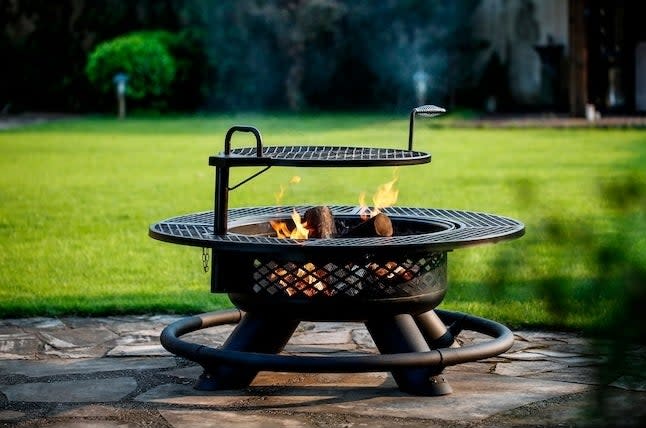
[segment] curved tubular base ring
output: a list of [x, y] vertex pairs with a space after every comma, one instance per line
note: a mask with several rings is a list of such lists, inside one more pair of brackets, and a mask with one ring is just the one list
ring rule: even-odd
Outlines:
[[491, 337], [492, 340], [455, 348], [441, 348], [423, 352], [412, 352], [381, 354], [366, 354], [339, 356], [304, 356], [242, 351], [226, 349], [226, 344], [220, 348], [214, 348], [181, 340], [179, 337], [188, 333], [216, 326], [239, 323], [245, 314], [242, 310], [234, 309], [201, 314], [181, 319], [167, 326], [161, 333], [160, 340], [164, 348], [176, 355], [198, 363], [207, 370], [222, 365], [250, 370], [297, 372], [341, 373], [346, 372], [376, 372], [406, 369], [435, 367], [440, 368], [493, 357], [503, 353], [510, 349], [514, 342], [513, 334], [506, 326], [490, 320], [463, 313], [435, 310], [440, 319], [447, 325], [455, 323], [460, 325], [461, 329], [477, 332]]

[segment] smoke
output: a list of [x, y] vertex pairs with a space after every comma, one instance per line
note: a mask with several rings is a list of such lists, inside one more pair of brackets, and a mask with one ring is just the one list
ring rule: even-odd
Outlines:
[[377, 77], [377, 85], [385, 90], [382, 92], [393, 94], [389, 103], [407, 110], [416, 99], [415, 93], [416, 77], [422, 76], [426, 87], [426, 102], [443, 104], [464, 73], [458, 63], [462, 48], [470, 43], [469, 32], [463, 30], [473, 9], [474, 1], [440, 2], [413, 1], [401, 2], [390, 0], [381, 2], [377, 5], [372, 2], [361, 2], [353, 11], [351, 27], [356, 27], [360, 46], [360, 54], [369, 68]]
[[[260, 109], [286, 106], [294, 97], [293, 90], [300, 90], [305, 105], [324, 108], [328, 105], [371, 105], [375, 107], [392, 107], [407, 110], [417, 102], [415, 76], [423, 76], [427, 102], [443, 104], [463, 77], [465, 68], [460, 65], [464, 47], [469, 45], [469, 31], [463, 31], [476, 1], [472, 0], [449, 2], [430, 2], [423, 0], [398, 1], [306, 0], [293, 1], [271, 0], [225, 0], [205, 4], [209, 54], [217, 69], [215, 90], [208, 99], [211, 109]], [[304, 8], [311, 3], [330, 12], [323, 26], [320, 21], [309, 20], [293, 8]], [[294, 61], [303, 61], [303, 70], [289, 88], [288, 78], [294, 71]]]

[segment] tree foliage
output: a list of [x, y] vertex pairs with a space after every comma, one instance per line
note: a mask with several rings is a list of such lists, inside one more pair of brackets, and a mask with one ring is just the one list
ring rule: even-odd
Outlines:
[[[155, 36], [175, 61], [175, 80], [166, 88], [168, 106], [174, 110], [193, 111], [200, 108], [211, 110], [255, 110], [271, 108], [362, 109], [409, 108], [414, 99], [413, 73], [422, 68], [429, 77], [428, 101], [445, 105], [469, 77], [468, 54], [472, 42], [469, 38], [469, 17], [479, 0], [459, 0], [448, 2], [432, 2], [424, 0], [217, 0], [61, 0], [56, 2], [13, 1], [0, 3], [0, 28], [4, 31], [0, 41], [0, 56], [8, 59], [0, 70], [0, 108], [11, 105], [12, 111], [28, 109], [80, 111], [106, 110], [114, 100], [96, 96], [96, 89], [86, 75], [86, 63], [89, 55], [102, 43], [133, 32], [165, 30]], [[111, 78], [102, 77], [102, 90], [113, 90]]]
[[107, 94], [114, 91], [114, 76], [118, 73], [125, 73], [128, 77], [127, 94], [131, 99], [139, 100], [149, 97], [160, 97], [168, 90], [175, 74], [175, 62], [164, 45], [159, 39], [159, 33], [133, 33], [100, 43], [89, 57], [86, 68], [87, 77], [97, 88], [100, 92]]

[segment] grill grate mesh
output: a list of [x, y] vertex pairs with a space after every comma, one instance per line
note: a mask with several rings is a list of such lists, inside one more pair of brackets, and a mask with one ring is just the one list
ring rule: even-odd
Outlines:
[[[327, 146], [274, 146], [270, 147], [263, 147], [262, 152], [262, 157], [277, 160], [302, 161], [305, 162], [317, 161], [326, 162], [358, 162], [369, 161], [371, 162], [380, 161], [417, 160], [426, 159], [430, 156], [423, 152], [386, 148], [347, 147]], [[256, 147], [249, 147], [245, 148], [239, 148], [231, 150], [231, 155], [243, 157], [255, 157], [257, 154]]]

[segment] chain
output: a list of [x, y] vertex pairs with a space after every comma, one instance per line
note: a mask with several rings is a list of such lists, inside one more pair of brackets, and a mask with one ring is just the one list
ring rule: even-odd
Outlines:
[[209, 253], [207, 248], [203, 247], [202, 250], [202, 264], [204, 272], [207, 273], [209, 269]]

